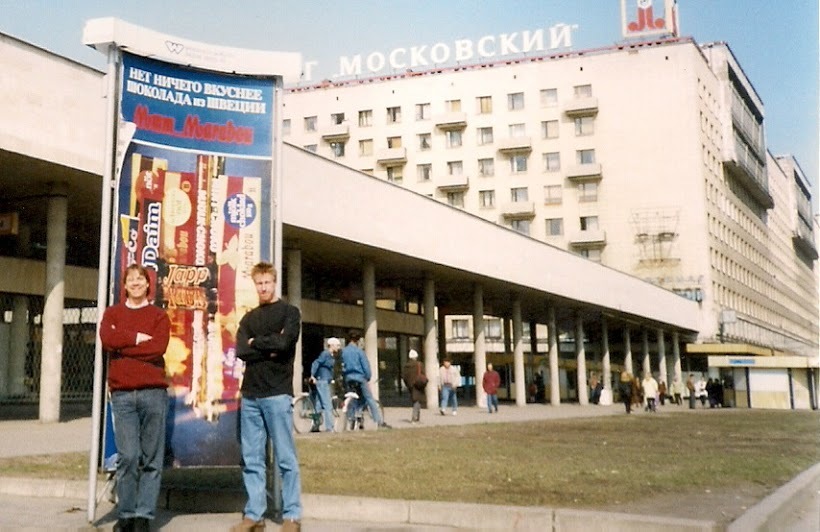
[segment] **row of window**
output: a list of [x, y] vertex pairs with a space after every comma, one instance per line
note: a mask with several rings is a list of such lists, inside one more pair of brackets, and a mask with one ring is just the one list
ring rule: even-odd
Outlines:
[[[582, 182], [577, 184], [578, 198], [578, 202], [594, 202], [598, 200], [598, 182]], [[562, 203], [563, 189], [563, 185], [545, 185], [543, 189], [544, 191], [544, 203], [548, 205], [557, 205]], [[496, 205], [496, 190], [479, 190], [479, 206], [482, 208], [494, 208]], [[529, 187], [512, 187], [510, 190], [510, 202], [525, 202], [529, 201]], [[454, 192], [454, 198], [459, 192]], [[463, 195], [461, 201], [463, 205]]]
[[[539, 99], [541, 107], [554, 107], [558, 105], [558, 90], [554, 88], [540, 90]], [[523, 92], [508, 93], [506, 97], [508, 111], [524, 110], [525, 106], [525, 96]], [[476, 100], [476, 114], [489, 114], [493, 112], [493, 101], [492, 96], [478, 96]], [[401, 123], [402, 118], [402, 106], [391, 106], [385, 108], [385, 119], [387, 124]], [[420, 103], [415, 105], [415, 121], [431, 120], [431, 103]], [[358, 110], [358, 127], [369, 127], [373, 125], [373, 109]], [[592, 85], [576, 85], [573, 90], [575, 99], [592, 97]], [[304, 132], [316, 132], [318, 119], [316, 115], [303, 117]], [[444, 101], [444, 112], [461, 112], [463, 107], [460, 99]], [[346, 121], [345, 113], [332, 113], [331, 118], [331, 124], [342, 124]]]

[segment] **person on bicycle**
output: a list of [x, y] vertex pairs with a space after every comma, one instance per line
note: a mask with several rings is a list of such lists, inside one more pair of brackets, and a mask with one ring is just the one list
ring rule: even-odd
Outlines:
[[336, 361], [336, 356], [341, 348], [341, 343], [338, 338], [332, 337], [327, 340], [327, 347], [312, 364], [310, 380], [316, 387], [318, 398], [317, 410], [321, 410], [323, 415], [326, 432], [333, 432], [333, 418], [330, 386], [334, 376], [334, 369]]
[[349, 408], [347, 413], [349, 422], [354, 421], [356, 412], [365, 405], [369, 408], [372, 416], [378, 427], [387, 429], [391, 428], [382, 418], [378, 407], [370, 391], [369, 382], [372, 376], [370, 366], [366, 354], [357, 346], [361, 336], [358, 331], [351, 331], [348, 335], [348, 343], [342, 350], [342, 359], [343, 377], [346, 389], [355, 391], [360, 397], [355, 408]]

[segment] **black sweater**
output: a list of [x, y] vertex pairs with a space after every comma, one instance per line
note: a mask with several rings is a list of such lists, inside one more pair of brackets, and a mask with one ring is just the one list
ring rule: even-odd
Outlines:
[[[237, 356], [246, 363], [241, 390], [244, 397], [261, 398], [284, 394], [293, 395], [293, 380], [295, 349], [300, 334], [301, 318], [299, 309], [280, 300], [273, 303], [260, 305], [243, 316], [237, 334]], [[253, 339], [252, 344], [248, 345], [249, 339]]]

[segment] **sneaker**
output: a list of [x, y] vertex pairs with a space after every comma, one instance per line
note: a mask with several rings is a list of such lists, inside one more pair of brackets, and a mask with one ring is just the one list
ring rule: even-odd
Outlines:
[[297, 520], [289, 519], [285, 519], [282, 524], [281, 529], [282, 532], [301, 532], [301, 522]]
[[442, 416], [445, 415], [445, 412], [443, 408], [440, 408], [440, 413]]
[[230, 532], [261, 532], [265, 530], [265, 524], [264, 519], [257, 521], [246, 517], [245, 516], [241, 522], [231, 527]]
[[133, 532], [135, 529], [135, 518], [120, 518], [116, 523], [113, 528], [113, 532]]
[[457, 411], [454, 410], [452, 413], [453, 416], [456, 416], [457, 415]]
[[149, 519], [144, 517], [138, 517], [134, 519], [134, 526], [133, 528], [134, 532], [150, 532], [151, 528]]

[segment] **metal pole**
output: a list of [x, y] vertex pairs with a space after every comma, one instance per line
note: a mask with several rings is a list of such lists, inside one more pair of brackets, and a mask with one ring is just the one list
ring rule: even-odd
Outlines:
[[[112, 204], [112, 185], [114, 178], [114, 148], [116, 144], [116, 95], [118, 79], [117, 73], [119, 50], [113, 46], [109, 46], [106, 78], [107, 82], [106, 93], [107, 104], [106, 115], [106, 132], [102, 186], [102, 200], [100, 222], [100, 240], [97, 297], [97, 313], [98, 327], [108, 302], [109, 278], [111, 214]], [[100, 452], [101, 411], [103, 400], [103, 353], [98, 330], [95, 345], [91, 435], [91, 446], [88, 471], [88, 503], [87, 516], [89, 523], [94, 521], [96, 508], [97, 471]]]

